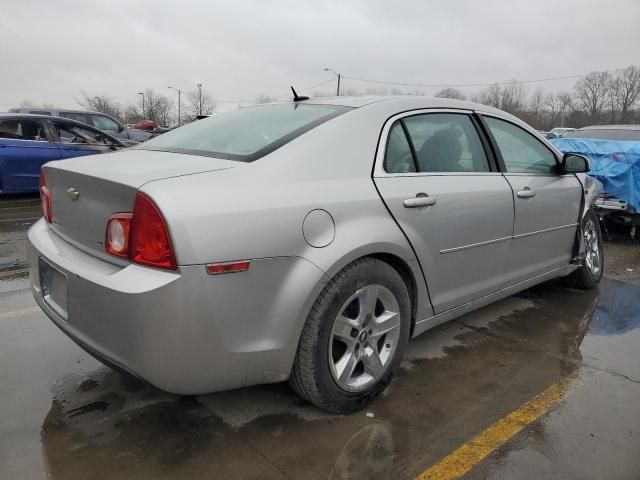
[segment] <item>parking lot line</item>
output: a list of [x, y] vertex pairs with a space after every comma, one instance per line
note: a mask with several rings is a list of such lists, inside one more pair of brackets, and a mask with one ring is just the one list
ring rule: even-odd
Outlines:
[[457, 479], [471, 470], [473, 467], [523, 429], [538, 419], [565, 398], [569, 383], [574, 379], [570, 377], [558, 383], [554, 384], [546, 390], [496, 422], [485, 430], [462, 445], [438, 463], [430, 467], [417, 476], [416, 480], [450, 480]]
[[0, 319], [7, 319], [38, 312], [41, 311], [39, 307], [29, 307], [31, 308], [20, 309], [2, 313], [0, 313]]

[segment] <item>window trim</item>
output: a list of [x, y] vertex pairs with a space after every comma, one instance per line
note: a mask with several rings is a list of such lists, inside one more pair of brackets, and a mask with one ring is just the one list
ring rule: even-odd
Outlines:
[[[537, 176], [552, 177], [563, 176], [560, 171], [561, 160], [556, 152], [531, 131], [516, 123], [509, 119], [499, 115], [480, 111], [476, 111], [479, 120], [496, 156], [497, 161], [500, 172], [505, 175], [516, 176]], [[485, 120], [485, 117], [494, 118], [510, 124], [518, 128], [528, 134], [536, 140], [551, 153], [556, 163], [556, 171], [547, 173], [535, 172], [509, 172], [506, 167], [500, 148], [488, 125]]]
[[[381, 131], [376, 152], [373, 174], [373, 178], [394, 177], [414, 177], [451, 176], [501, 175], [503, 173], [498, 169], [498, 164], [492, 150], [490, 141], [486, 138], [484, 131], [480, 128], [480, 124], [475, 117], [475, 111], [470, 109], [436, 108], [422, 108], [405, 111], [395, 114], [387, 119], [384, 124]], [[483, 172], [419, 172], [417, 166], [417, 160], [412, 140], [409, 135], [402, 119], [414, 116], [426, 114], [457, 114], [466, 115], [471, 122], [481, 142], [489, 167], [489, 171]], [[413, 154], [416, 172], [407, 172], [393, 173], [387, 172], [384, 168], [384, 162], [386, 153], [389, 134], [392, 128], [398, 120], [402, 124], [404, 132]]]

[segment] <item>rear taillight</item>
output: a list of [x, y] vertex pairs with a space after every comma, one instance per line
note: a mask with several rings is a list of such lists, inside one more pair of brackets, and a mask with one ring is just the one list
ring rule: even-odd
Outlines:
[[44, 169], [41, 169], [40, 175], [39, 184], [40, 197], [43, 215], [47, 223], [51, 224], [53, 216], [52, 211], [51, 191], [47, 187], [45, 178]]
[[133, 213], [118, 213], [112, 216], [107, 224], [106, 241], [105, 247], [107, 252], [113, 255], [129, 259], [133, 262], [154, 267], [174, 270], [177, 268], [167, 227], [163, 217], [157, 207], [150, 198], [138, 191], [135, 198]]
[[156, 267], [176, 270], [176, 264], [167, 227], [159, 210], [149, 197], [141, 193], [136, 193], [130, 237], [131, 237], [130, 257], [134, 262]]

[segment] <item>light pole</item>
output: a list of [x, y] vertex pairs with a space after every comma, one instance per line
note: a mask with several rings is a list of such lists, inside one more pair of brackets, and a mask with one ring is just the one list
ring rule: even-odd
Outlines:
[[143, 92], [139, 92], [137, 93], [141, 96], [142, 102], [142, 119], [144, 119], [145, 113], [144, 98], [144, 94]]
[[181, 124], [181, 90], [175, 87], [170, 86], [167, 88], [176, 90], [178, 93], [178, 126], [182, 125]]
[[198, 115], [201, 116], [202, 116], [203, 105], [202, 104], [202, 83], [198, 83], [197, 85], [199, 93], [198, 108]]
[[332, 69], [332, 68], [327, 67], [323, 69], [325, 70], [323, 71], [329, 71], [333, 73], [337, 76], [337, 85], [336, 96], [340, 96], [340, 90], [341, 74]]

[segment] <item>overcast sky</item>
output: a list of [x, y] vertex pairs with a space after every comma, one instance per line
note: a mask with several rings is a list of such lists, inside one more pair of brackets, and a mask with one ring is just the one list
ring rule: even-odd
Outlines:
[[[253, 100], [258, 95], [286, 95], [290, 83], [302, 89], [332, 78], [332, 74], [322, 70], [326, 65], [347, 76], [413, 83], [481, 83], [512, 79], [528, 80], [612, 69], [640, 63], [638, 48], [640, 44], [640, 0], [593, 1], [589, 0], [538, 1], [486, 0], [394, 0], [287, 1], [137, 0], [86, 1], [3, 0], [0, 17], [0, 112], [25, 100], [75, 108], [82, 91], [90, 95], [112, 95], [122, 104], [139, 101], [136, 93], [148, 87], [175, 97], [168, 84], [188, 91], [201, 82], [217, 100]], [[571, 87], [575, 79], [538, 84], [548, 91]], [[376, 85], [345, 79], [345, 86], [362, 90]], [[317, 90], [336, 88], [332, 82]], [[436, 91], [432, 88], [421, 88], [427, 95]]]

